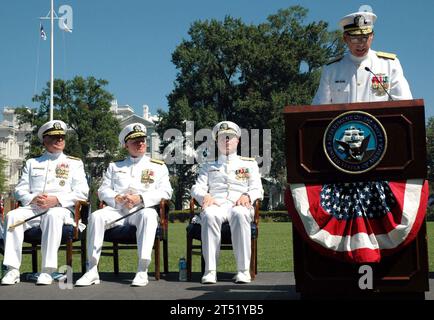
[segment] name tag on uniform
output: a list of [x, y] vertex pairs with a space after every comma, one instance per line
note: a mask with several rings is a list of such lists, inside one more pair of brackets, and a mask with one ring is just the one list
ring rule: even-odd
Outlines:
[[343, 80], [335, 80], [335, 83], [344, 83], [347, 81]]

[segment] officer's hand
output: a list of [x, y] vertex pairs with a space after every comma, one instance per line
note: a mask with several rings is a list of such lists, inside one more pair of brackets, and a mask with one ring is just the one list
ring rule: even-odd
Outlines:
[[247, 208], [251, 208], [252, 207], [250, 199], [250, 197], [246, 195], [241, 195], [241, 197], [236, 201], [235, 206], [243, 206]]
[[123, 205], [125, 201], [126, 201], [125, 196], [120, 195], [116, 195], [115, 200], [115, 202], [120, 204]]
[[203, 209], [205, 209], [210, 206], [214, 204], [218, 206], [219, 206], [219, 205], [211, 195], [207, 194], [208, 195], [205, 195], [202, 206]]
[[124, 197], [125, 199], [125, 207], [129, 209], [133, 208], [135, 206], [141, 202], [141, 199], [139, 195], [129, 195], [129, 194]]
[[59, 204], [58, 198], [55, 196], [51, 196], [44, 194], [36, 197], [37, 199], [36, 204], [42, 209], [47, 209], [55, 207]]

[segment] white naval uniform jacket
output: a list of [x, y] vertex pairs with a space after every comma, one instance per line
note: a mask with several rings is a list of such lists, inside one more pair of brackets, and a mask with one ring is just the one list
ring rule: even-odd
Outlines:
[[320, 84], [312, 103], [313, 105], [342, 103], [365, 102], [386, 101], [390, 98], [377, 83], [377, 79], [369, 72], [364, 67], [368, 67], [384, 85], [394, 100], [401, 100], [412, 99], [412, 95], [407, 81], [404, 76], [400, 61], [393, 55], [385, 55], [369, 49], [368, 55], [361, 59], [357, 59], [349, 53], [345, 55], [342, 59], [324, 66], [320, 80]]
[[39, 194], [45, 193], [51, 196], [56, 196], [61, 206], [65, 208], [72, 208], [76, 200], [87, 200], [89, 189], [86, 178], [83, 163], [80, 159], [68, 156], [63, 153], [56, 154], [45, 152], [41, 157], [30, 159], [26, 161], [21, 178], [15, 189], [16, 200], [20, 201], [22, 206], [29, 206], [31, 201]]
[[218, 160], [214, 162], [205, 163], [200, 170], [197, 180], [191, 191], [192, 196], [202, 205], [205, 195], [209, 194], [219, 203], [229, 200], [234, 203], [238, 200], [243, 193], [247, 193], [250, 197], [252, 203], [258, 199], [262, 200], [263, 196], [263, 190], [258, 165], [256, 161], [252, 158], [246, 158], [233, 154], [228, 156], [223, 155], [219, 155]]
[[128, 157], [124, 160], [112, 163], [108, 167], [103, 178], [103, 182], [101, 186], [98, 190], [99, 199], [103, 201], [112, 208], [122, 209], [115, 201], [115, 197], [119, 194], [123, 195], [128, 193], [141, 195], [145, 209], [159, 204], [161, 199], [170, 199], [172, 195], [172, 188], [169, 179], [168, 169], [163, 161], [151, 159], [146, 156], [138, 158]]

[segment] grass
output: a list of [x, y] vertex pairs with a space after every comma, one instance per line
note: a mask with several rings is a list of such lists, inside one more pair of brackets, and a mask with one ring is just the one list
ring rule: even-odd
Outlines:
[[[292, 230], [291, 222], [261, 222], [259, 230], [258, 249], [258, 266], [259, 272], [280, 272], [293, 271]], [[169, 272], [178, 272], [178, 262], [179, 258], [186, 255], [186, 223], [171, 223], [169, 226]], [[120, 272], [135, 272], [137, 265], [137, 255], [136, 250], [120, 250]], [[218, 271], [223, 272], [233, 272], [236, 270], [235, 261], [232, 250], [222, 250], [219, 259]], [[427, 222], [428, 244], [429, 258], [434, 257], [434, 222]], [[113, 261], [111, 257], [102, 256], [100, 260], [100, 264], [99, 268], [100, 272], [113, 272]], [[21, 272], [31, 272], [31, 260], [30, 255], [24, 255]], [[200, 256], [193, 256], [193, 272], [200, 272]], [[74, 271], [80, 271], [80, 259], [78, 255], [74, 255], [73, 260], [73, 267]], [[59, 252], [59, 266], [65, 264], [65, 252]], [[429, 266], [430, 271], [434, 271], [434, 259], [430, 259]], [[153, 263], [151, 263], [150, 272], [154, 271]], [[162, 268], [162, 259], [161, 261], [161, 270]]]

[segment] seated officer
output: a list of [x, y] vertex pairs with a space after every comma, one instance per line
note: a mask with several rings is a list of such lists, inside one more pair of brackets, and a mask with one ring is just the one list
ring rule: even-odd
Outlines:
[[241, 134], [241, 130], [234, 122], [224, 121], [217, 124], [213, 129], [213, 139], [217, 140], [218, 154], [218, 160], [204, 165], [201, 169], [195, 184], [190, 192], [202, 207], [201, 218], [201, 230], [202, 250], [205, 263], [205, 272], [201, 283], [210, 284], [216, 283], [217, 279], [216, 269], [220, 248], [222, 223], [228, 220], [230, 227], [233, 247], [238, 271], [235, 277], [235, 283], [247, 283], [251, 281], [249, 270], [250, 266], [251, 250], [250, 246], [251, 240], [251, 223], [254, 211], [252, 205], [255, 200], [263, 198], [263, 190], [258, 166], [256, 161], [252, 158], [241, 157], [237, 155], [237, 148]]
[[[172, 191], [169, 179], [168, 170], [163, 161], [151, 159], [145, 155], [146, 149], [146, 127], [138, 122], [125, 127], [119, 135], [119, 141], [128, 151], [129, 157], [124, 160], [110, 164], [103, 178], [103, 182], [98, 191], [99, 199], [108, 205], [104, 208], [93, 212], [89, 219], [87, 234], [88, 248], [88, 271], [76, 282], [76, 286], [87, 286], [100, 283], [97, 267], [103, 243], [105, 229], [125, 224], [135, 225], [137, 229], [136, 235], [138, 250], [138, 266], [136, 275], [132, 283], [133, 286], [145, 286], [149, 283], [147, 273], [158, 223], [158, 215], [153, 206], [158, 205], [161, 199], [171, 199]], [[134, 214], [113, 224], [111, 222], [139, 209], [139, 211]]]
[[[42, 233], [41, 245], [42, 261], [42, 271], [37, 280], [38, 285], [52, 284], [53, 279], [51, 275], [57, 268], [58, 249], [61, 242], [63, 224], [73, 224], [73, 208], [75, 201], [87, 199], [89, 187], [88, 187], [82, 161], [78, 158], [67, 156], [63, 153], [65, 142], [66, 124], [58, 119], [46, 123], [39, 129], [38, 136], [46, 150], [42, 156], [27, 160], [20, 180], [15, 189], [15, 197], [21, 203], [22, 207], [11, 211], [5, 216], [5, 250], [3, 264], [8, 267], [8, 271], [1, 281], [2, 285], [12, 285], [20, 281], [20, 268], [22, 256], [22, 247], [24, 236], [24, 231], [35, 226], [40, 226]], [[41, 213], [45, 214], [11, 229], [9, 227], [20, 221], [30, 218]]]

